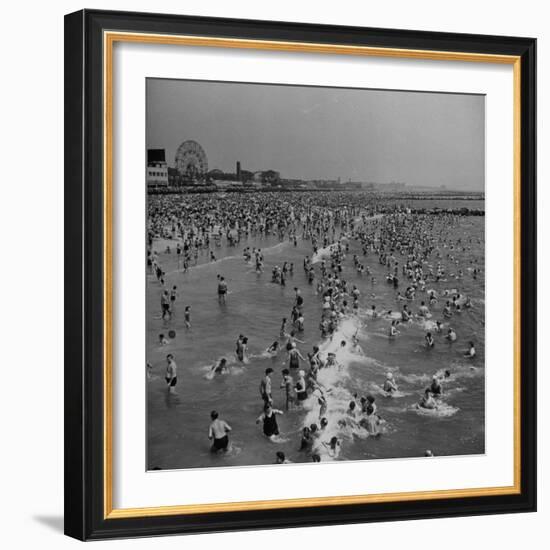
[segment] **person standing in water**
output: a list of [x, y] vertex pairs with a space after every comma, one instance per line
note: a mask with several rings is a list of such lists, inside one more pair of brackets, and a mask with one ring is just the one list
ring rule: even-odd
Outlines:
[[270, 438], [274, 436], [279, 435], [279, 428], [277, 422], [276, 415], [284, 415], [283, 411], [277, 409], [273, 409], [271, 405], [266, 403], [264, 407], [264, 412], [260, 415], [256, 421], [256, 425], [263, 421], [263, 432], [266, 437]]
[[225, 452], [228, 450], [229, 444], [228, 433], [233, 429], [223, 420], [219, 419], [219, 415], [217, 411], [213, 410], [210, 415], [211, 419], [208, 436], [212, 443], [210, 450], [212, 453]]
[[430, 349], [434, 347], [435, 342], [431, 333], [432, 332], [427, 332], [426, 337], [425, 335], [425, 340], [427, 348]]
[[218, 282], [218, 300], [220, 304], [225, 304], [226, 302], [226, 297], [228, 289], [228, 287], [224, 277], [220, 275]]
[[260, 390], [260, 395], [264, 402], [265, 407], [273, 402], [272, 393], [272, 389], [271, 374], [273, 373], [273, 369], [269, 366], [265, 371], [265, 375], [262, 379], [260, 383], [259, 392]]
[[298, 401], [301, 402], [307, 399], [307, 389], [305, 379], [305, 371], [300, 370], [298, 375], [298, 379], [295, 386], [295, 389], [297, 396]]
[[175, 362], [173, 354], [168, 354], [166, 358], [167, 362], [167, 366], [166, 370], [165, 379], [170, 393], [176, 393], [175, 388], [177, 381], [177, 366]]
[[184, 316], [186, 329], [190, 329], [191, 327], [191, 314], [190, 310], [191, 308], [190, 306], [186, 306], [184, 312]]
[[174, 311], [175, 305], [176, 300], [178, 295], [177, 291], [177, 287], [175, 284], [172, 288], [172, 289], [170, 292], [170, 297], [171, 311]]
[[290, 345], [292, 346], [288, 353], [289, 361], [289, 369], [295, 369], [299, 368], [300, 364], [300, 360], [305, 361], [305, 358], [301, 354], [297, 348], [295, 342]]
[[285, 406], [287, 411], [290, 410], [294, 401], [292, 393], [294, 382], [289, 370], [290, 369], [282, 369], [283, 378], [280, 387], [285, 389], [286, 399], [286, 404]]
[[464, 357], [472, 359], [475, 357], [476, 353], [476, 352], [473, 340], [472, 342], [471, 340], [469, 343], [469, 348]]
[[239, 361], [244, 362], [246, 362], [247, 358], [246, 354], [247, 350], [248, 338], [246, 337], [239, 337], [236, 344], [236, 355]]
[[283, 317], [280, 329], [280, 338], [285, 338], [289, 336], [286, 330], [287, 319]]
[[457, 337], [456, 333], [453, 328], [449, 328], [448, 331], [447, 335], [445, 337], [447, 341], [451, 343], [456, 341]]
[[376, 415], [373, 407], [369, 405], [366, 409], [366, 416], [362, 420], [362, 424], [367, 431], [370, 437], [379, 437], [381, 433], [380, 428], [380, 418]]
[[164, 320], [167, 315], [170, 320], [172, 318], [172, 314], [170, 308], [170, 298], [169, 294], [167, 290], [164, 290], [161, 296], [161, 314], [162, 312], [161, 318]]

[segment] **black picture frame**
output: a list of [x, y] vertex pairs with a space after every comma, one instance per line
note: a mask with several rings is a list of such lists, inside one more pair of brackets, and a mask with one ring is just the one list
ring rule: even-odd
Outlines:
[[[65, 16], [65, 450], [65, 534], [82, 540], [307, 526], [536, 511], [536, 220], [536, 39], [525, 38], [334, 26], [142, 13], [84, 10]], [[162, 34], [190, 35], [437, 51], [520, 56], [521, 72], [521, 184], [520, 188], [521, 238], [520, 246], [521, 304], [520, 316], [521, 332], [520, 358], [521, 490], [518, 494], [276, 509], [127, 518], [104, 518], [104, 382], [103, 377], [104, 293], [103, 126], [103, 34], [104, 30]]]

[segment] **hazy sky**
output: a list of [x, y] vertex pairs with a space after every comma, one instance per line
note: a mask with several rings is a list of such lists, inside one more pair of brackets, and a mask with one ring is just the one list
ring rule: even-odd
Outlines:
[[482, 190], [484, 186], [484, 152], [485, 100], [484, 96], [273, 85], [205, 82], [179, 80], [147, 79], [147, 148], [166, 148], [168, 165], [174, 165], [175, 153], [180, 143], [188, 139], [198, 141], [206, 151], [209, 169], [218, 168], [227, 172], [235, 172], [235, 161], [240, 160], [243, 169], [252, 171], [272, 169], [280, 172], [283, 178], [330, 179], [383, 182], [400, 181], [409, 185], [446, 186], [452, 189]]

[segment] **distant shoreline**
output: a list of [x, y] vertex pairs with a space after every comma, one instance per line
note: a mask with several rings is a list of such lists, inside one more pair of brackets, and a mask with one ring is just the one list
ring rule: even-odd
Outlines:
[[234, 194], [267, 193], [340, 193], [363, 194], [372, 195], [372, 197], [377, 199], [410, 200], [485, 200], [485, 194], [481, 191], [438, 191], [431, 192], [427, 191], [413, 192], [373, 192], [365, 190], [332, 188], [328, 189], [260, 188], [248, 188], [230, 189], [222, 190], [217, 188], [207, 187], [187, 187], [185, 188], [153, 189], [146, 190], [148, 195], [175, 195], [198, 194]]

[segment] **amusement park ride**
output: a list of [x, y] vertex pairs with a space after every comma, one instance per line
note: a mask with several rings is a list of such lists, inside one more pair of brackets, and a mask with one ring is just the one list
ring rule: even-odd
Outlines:
[[175, 165], [179, 175], [184, 181], [196, 182], [205, 177], [208, 171], [208, 161], [205, 151], [199, 143], [193, 140], [185, 140], [177, 149], [175, 160]]

